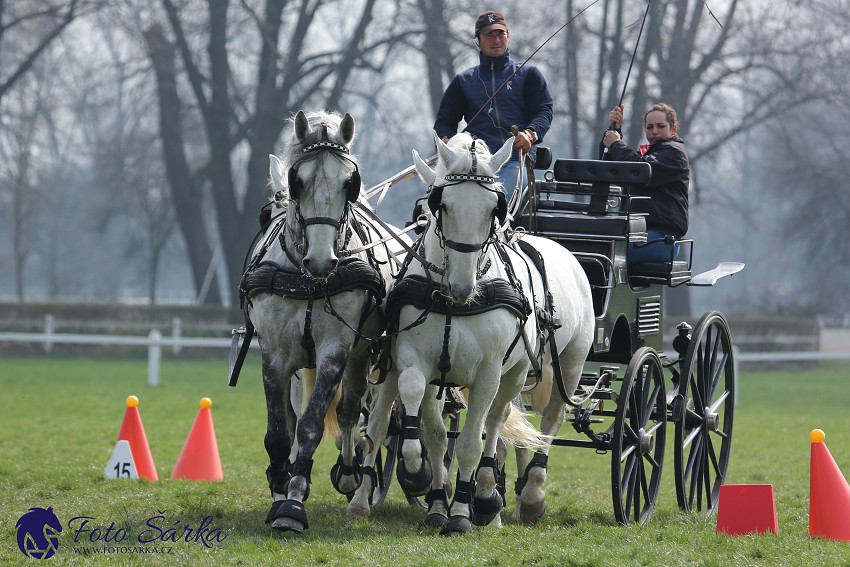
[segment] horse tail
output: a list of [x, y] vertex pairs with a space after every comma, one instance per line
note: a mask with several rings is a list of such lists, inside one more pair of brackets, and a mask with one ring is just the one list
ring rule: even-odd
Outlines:
[[[326, 412], [324, 419], [324, 431], [323, 440], [340, 438], [341, 431], [337, 417], [337, 407], [341, 397], [341, 388], [338, 388]], [[317, 377], [315, 369], [302, 369], [298, 372], [304, 381], [304, 399], [309, 399], [315, 387]]]
[[553, 437], [542, 433], [528, 420], [527, 413], [523, 411], [515, 404], [511, 402], [510, 407], [510, 411], [502, 430], [501, 435], [504, 440], [518, 448], [534, 450], [542, 450], [548, 448], [551, 444]]

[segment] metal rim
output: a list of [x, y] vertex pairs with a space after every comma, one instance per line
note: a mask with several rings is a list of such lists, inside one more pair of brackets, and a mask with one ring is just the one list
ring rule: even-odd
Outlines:
[[693, 332], [682, 367], [678, 394], [674, 400], [675, 430], [675, 469], [677, 498], [680, 508], [686, 511], [698, 510], [710, 513], [716, 510], [720, 487], [724, 483], [730, 457], [735, 399], [735, 373], [731, 338], [727, 322], [721, 313], [712, 311], [703, 315]]
[[619, 396], [613, 426], [612, 449], [612, 493], [615, 516], [619, 524], [628, 524], [631, 520], [644, 524], [651, 516], [659, 492], [666, 437], [667, 411], [663, 368], [659, 356], [653, 348], [643, 347], [633, 355], [625, 374]]

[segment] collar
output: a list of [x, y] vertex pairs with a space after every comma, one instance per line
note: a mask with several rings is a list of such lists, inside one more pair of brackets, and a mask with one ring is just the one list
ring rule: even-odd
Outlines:
[[510, 52], [509, 49], [503, 55], [495, 58], [487, 56], [479, 50], [479, 64], [483, 69], [490, 70], [491, 64], [493, 64], [494, 70], [499, 71], [503, 70], [510, 64]]

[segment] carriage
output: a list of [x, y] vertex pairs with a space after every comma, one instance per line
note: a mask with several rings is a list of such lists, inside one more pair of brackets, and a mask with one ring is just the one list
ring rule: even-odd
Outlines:
[[[682, 253], [666, 262], [628, 265], [625, 253], [631, 243], [647, 243], [644, 215], [630, 213], [628, 186], [647, 183], [652, 171], [647, 163], [552, 159], [548, 148], [540, 147], [536, 168], [543, 178], [536, 179], [534, 173], [514, 210], [513, 231], [546, 237], [566, 248], [578, 259], [590, 283], [595, 321], [594, 339], [576, 392], [567, 392], [557, 368], [554, 374], [559, 393], [568, 404], [568, 420], [574, 434], [561, 434], [552, 441], [553, 446], [582, 447], [610, 455], [613, 513], [620, 524], [649, 521], [658, 496], [667, 442], [667, 426], [672, 425], [676, 496], [681, 509], [714, 512], [730, 458], [735, 403], [736, 373], [730, 329], [722, 313], [709, 310], [693, 325], [680, 323], [665, 350], [664, 289], [680, 286], [712, 286], [720, 279], [742, 270], [744, 264], [724, 261], [708, 272], [692, 275], [693, 240], [681, 240]], [[378, 484], [371, 503], [380, 504], [389, 489], [401, 440], [401, 416], [394, 414], [378, 467]], [[463, 399], [451, 388], [444, 412], [450, 439], [456, 436]], [[451, 441], [443, 462], [450, 468], [453, 460]]]
[[[735, 395], [735, 370], [729, 326], [720, 312], [707, 312], [694, 327], [680, 323], [669, 354], [663, 350], [663, 288], [711, 284], [744, 268], [742, 263], [723, 263], [707, 273], [691, 276], [692, 241], [682, 241], [686, 259], [629, 266], [626, 251], [630, 244], [647, 242], [644, 217], [630, 212], [629, 187], [649, 181], [649, 164], [586, 160], [554, 160], [543, 149], [537, 157], [544, 178], [531, 180], [518, 203], [508, 204], [494, 176], [511, 155], [512, 139], [494, 154], [465, 133], [446, 143], [435, 137], [439, 157], [435, 170], [414, 151], [415, 170], [430, 187], [426, 231], [413, 248], [376, 216], [360, 191], [359, 170], [348, 148], [355, 134], [351, 116], [298, 113], [283, 164], [274, 155], [270, 168], [274, 198], [294, 203], [282, 221], [264, 223], [241, 283], [247, 328], [235, 336], [230, 376], [233, 386], [254, 328], [260, 338], [268, 414], [269, 487], [274, 501], [266, 521], [278, 529], [302, 533], [308, 526], [304, 502], [309, 495], [313, 458], [334, 393], [340, 391], [341, 455], [330, 476], [336, 489], [349, 497], [349, 514], [364, 516], [387, 495], [394, 469], [411, 503], [425, 495], [430, 509], [425, 522], [441, 526], [442, 535], [469, 533], [476, 525], [501, 525], [506, 441], [516, 445], [518, 469], [526, 471], [517, 486], [519, 518], [533, 524], [544, 512], [546, 462], [551, 445], [583, 447], [610, 454], [613, 503], [618, 523], [648, 521], [656, 502], [666, 445], [667, 422], [673, 422], [677, 498], [682, 509], [714, 510], [730, 457]], [[524, 385], [534, 387], [551, 368], [551, 387], [538, 432], [522, 415], [510, 422]], [[385, 339], [390, 343], [376, 352], [392, 352], [393, 381], [377, 389], [367, 389], [368, 358]], [[288, 391], [298, 368], [315, 368], [315, 382], [302, 415]], [[399, 272], [392, 268], [393, 236], [409, 253]], [[579, 440], [559, 434], [566, 414]], [[458, 462], [458, 478], [453, 488], [447, 476]], [[361, 403], [371, 391], [373, 415]], [[377, 310], [386, 291], [385, 319]], [[459, 431], [460, 413], [465, 408], [464, 429]]]

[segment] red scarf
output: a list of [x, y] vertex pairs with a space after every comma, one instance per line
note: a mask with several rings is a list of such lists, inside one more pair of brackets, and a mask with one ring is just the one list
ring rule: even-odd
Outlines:
[[639, 147], [639, 151], [641, 155], [641, 156], [645, 156], [648, 151], [650, 147], [650, 144], [640, 144]]

